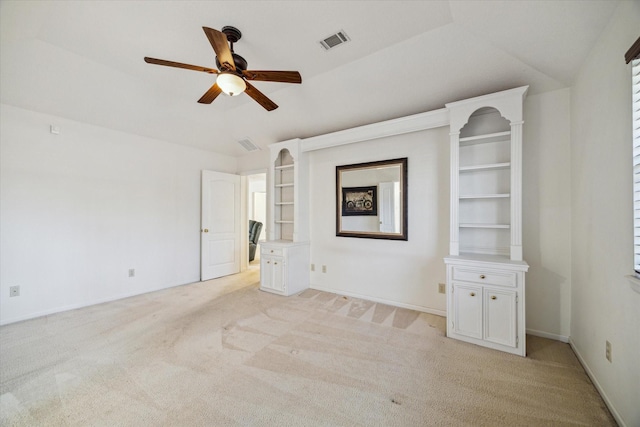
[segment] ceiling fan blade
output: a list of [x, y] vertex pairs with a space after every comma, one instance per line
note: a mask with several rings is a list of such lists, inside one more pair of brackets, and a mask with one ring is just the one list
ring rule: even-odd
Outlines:
[[204, 72], [212, 74], [217, 74], [218, 70], [210, 68], [193, 65], [171, 61], [147, 57], [144, 57], [145, 62], [152, 64], [168, 66]]
[[288, 83], [295, 83], [300, 84], [302, 80], [300, 73], [296, 71], [264, 71], [248, 70], [242, 72], [246, 79], [250, 80], [263, 81], [277, 82]]
[[198, 103], [207, 104], [211, 104], [222, 91], [219, 86], [215, 82], [212, 87], [198, 100]]
[[202, 27], [213, 48], [217, 56], [219, 62], [223, 67], [225, 66], [230, 70], [234, 70], [236, 69], [234, 60], [228, 44], [227, 36], [223, 33], [214, 29], [206, 27]]
[[247, 86], [245, 92], [268, 111], [271, 111], [279, 107], [272, 101], [261, 92], [248, 82], [245, 82]]

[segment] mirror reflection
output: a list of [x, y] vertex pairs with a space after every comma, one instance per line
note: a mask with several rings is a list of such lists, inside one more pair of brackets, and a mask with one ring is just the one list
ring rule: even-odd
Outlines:
[[336, 236], [388, 239], [407, 240], [406, 186], [407, 158], [397, 159], [341, 166], [336, 166], [336, 198], [337, 202], [336, 225]]

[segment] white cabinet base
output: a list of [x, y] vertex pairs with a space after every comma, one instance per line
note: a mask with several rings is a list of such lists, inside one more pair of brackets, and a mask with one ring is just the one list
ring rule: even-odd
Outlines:
[[525, 314], [525, 272], [529, 269], [525, 261], [510, 261], [504, 257], [492, 256], [451, 256], [444, 258], [447, 269], [447, 337], [519, 355], [526, 356]]
[[288, 241], [268, 241], [260, 243], [261, 251], [261, 284], [260, 289], [269, 292], [281, 295], [288, 296], [298, 293], [309, 288], [309, 275], [308, 270], [310, 261], [309, 254], [309, 243], [304, 242], [300, 243]]

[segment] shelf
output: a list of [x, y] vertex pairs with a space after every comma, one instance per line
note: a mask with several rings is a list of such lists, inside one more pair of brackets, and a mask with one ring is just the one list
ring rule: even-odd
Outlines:
[[489, 194], [469, 195], [463, 195], [459, 196], [459, 199], [480, 199], [501, 198], [509, 198], [511, 194], [505, 193], [507, 194]]
[[466, 223], [462, 223], [458, 225], [461, 228], [473, 228], [494, 229], [509, 229], [511, 225], [507, 224], [480, 224]]
[[276, 184], [275, 187], [278, 188], [292, 187], [295, 185], [292, 183], [285, 183], [283, 184]]
[[294, 205], [294, 202], [276, 202], [275, 205], [280, 206]]
[[280, 224], [294, 224], [294, 221], [292, 220], [276, 220], [275, 223]]
[[294, 164], [289, 164], [287, 165], [275, 166], [275, 170], [285, 170], [292, 169], [294, 166]]
[[467, 172], [480, 171], [491, 170], [508, 169], [510, 166], [510, 162], [506, 162], [502, 163], [495, 163], [478, 165], [470, 166], [459, 167], [459, 172]]
[[507, 141], [511, 140], [503, 137], [509, 137], [512, 133], [509, 131], [503, 131], [505, 132], [500, 132], [473, 136], [461, 138], [459, 138], [460, 145], [469, 145], [486, 143]]

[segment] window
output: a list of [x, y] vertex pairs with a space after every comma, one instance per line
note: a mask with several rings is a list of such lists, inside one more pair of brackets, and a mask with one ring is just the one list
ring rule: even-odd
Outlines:
[[640, 275], [640, 59], [636, 59], [632, 61], [632, 120], [633, 132], [632, 136], [633, 146], [633, 183], [634, 197], [633, 201], [634, 209], [634, 267], [636, 275]]
[[640, 59], [636, 59], [632, 61], [632, 82], [631, 86], [632, 92], [632, 130], [633, 152], [633, 179], [634, 239], [634, 265], [635, 275], [630, 277], [631, 288], [640, 293]]
[[640, 59], [636, 59], [632, 61], [631, 74], [631, 105], [632, 111], [631, 122], [633, 126], [633, 221], [633, 235], [634, 257], [633, 263], [636, 275], [640, 275]]

